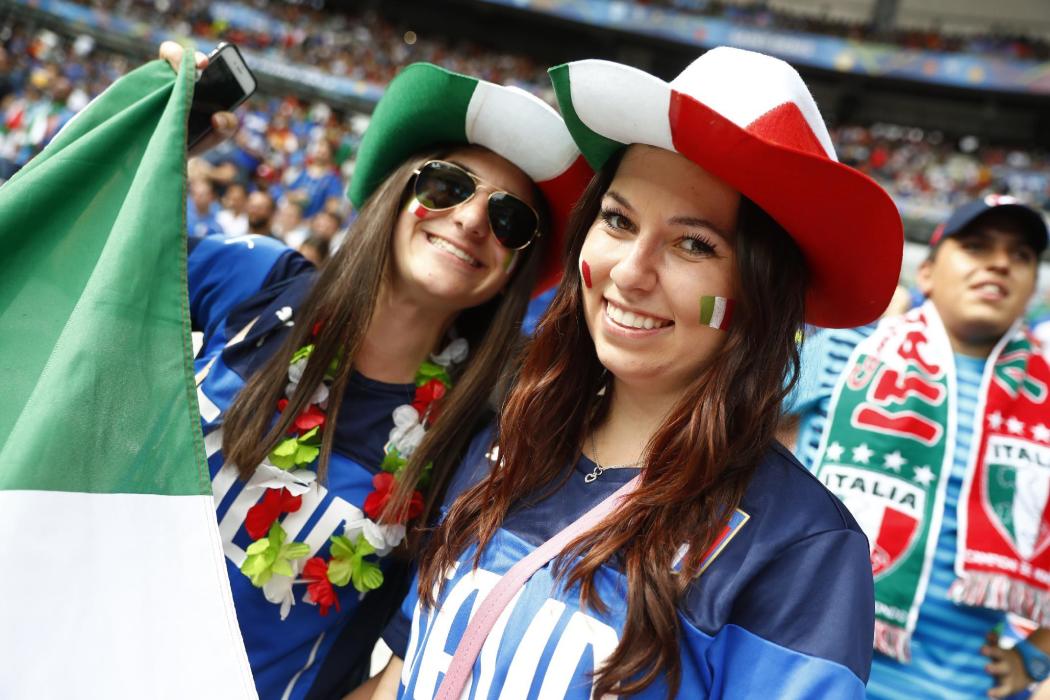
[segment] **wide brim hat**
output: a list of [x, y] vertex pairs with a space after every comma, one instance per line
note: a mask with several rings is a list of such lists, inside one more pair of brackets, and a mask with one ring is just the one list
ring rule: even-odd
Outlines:
[[797, 72], [787, 63], [765, 55], [722, 46], [705, 53], [669, 83], [636, 68], [601, 60], [578, 61], [549, 70], [565, 122], [591, 167], [597, 169], [626, 144], [646, 144], [679, 153], [739, 191], [765, 211], [789, 233], [804, 254], [809, 276], [806, 303], [806, 323], [831, 328], [860, 326], [877, 319], [886, 308], [898, 281], [903, 251], [903, 226], [894, 202], [880, 186], [864, 174], [838, 162], [829, 135], [812, 96]]
[[443, 144], [477, 145], [487, 148], [517, 166], [534, 181], [545, 198], [551, 217], [551, 232], [547, 240], [539, 239], [544, 251], [534, 295], [556, 285], [562, 276], [565, 229], [570, 211], [593, 175], [558, 113], [539, 98], [519, 88], [503, 86], [460, 74], [426, 63], [415, 63], [405, 68], [392, 80], [376, 107], [359, 148], [347, 196], [359, 210], [385, 178], [413, 154], [428, 147]]

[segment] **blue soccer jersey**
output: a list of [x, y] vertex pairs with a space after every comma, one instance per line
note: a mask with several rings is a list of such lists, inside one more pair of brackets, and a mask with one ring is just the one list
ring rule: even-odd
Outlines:
[[[782, 448], [772, 449], [757, 470], [740, 507], [700, 577], [689, 586], [678, 610], [682, 675], [678, 698], [862, 698], [870, 664], [873, 627], [873, 594], [866, 539], [843, 506]], [[565, 590], [552, 579], [550, 563], [539, 569], [505, 610], [485, 642], [472, 673], [468, 698], [591, 698], [593, 674], [616, 647], [624, 624], [626, 579], [614, 564], [603, 566], [596, 578], [597, 591], [607, 608], [603, 613], [580, 605], [578, 588]], [[465, 552], [449, 575], [435, 610], [420, 607], [414, 587], [383, 638], [404, 661], [400, 698], [432, 699], [472, 614], [500, 577], [517, 561], [627, 482], [637, 470], [609, 470], [590, 484], [583, 479], [595, 465], [582, 457], [567, 480], [552, 496], [514, 508], [481, 556], [478, 569], [472, 569], [473, 548]], [[492, 435], [486, 431], [475, 442], [448, 493], [455, 494], [487, 472], [490, 462], [485, 456]], [[661, 678], [639, 697], [666, 698], [667, 686]]]
[[[195, 365], [200, 378], [198, 397], [218, 520], [237, 617], [260, 698], [268, 700], [342, 696], [348, 679], [362, 679], [375, 640], [403, 596], [408, 571], [392, 557], [383, 558], [384, 585], [363, 597], [351, 586], [336, 588], [340, 605], [322, 616], [318, 607], [304, 601], [305, 584], [293, 584], [290, 595], [272, 600], [238, 570], [252, 541], [244, 528], [248, 510], [261, 500], [266, 490], [246, 484], [231, 465], [225, 465], [221, 449], [223, 415], [249, 376], [271, 356], [283, 341], [315, 279], [312, 265], [272, 239], [251, 236], [237, 239], [209, 238], [196, 244], [189, 256], [190, 303], [195, 327], [204, 332], [204, 345]], [[345, 524], [360, 521], [364, 499], [371, 492], [396, 407], [411, 402], [415, 389], [413, 384], [384, 384], [353, 374], [342, 400], [326, 482], [302, 496], [302, 507], [280, 519], [289, 539], [307, 543], [311, 556], [328, 556], [330, 536], [343, 534]], [[230, 343], [250, 322], [251, 330], [239, 341]], [[291, 603], [282, 620], [282, 601]], [[355, 634], [342, 634], [351, 626]]]
[[[874, 700], [896, 700], [903, 698], [922, 700], [955, 700], [965, 698], [984, 698], [992, 686], [992, 678], [983, 670], [989, 660], [979, 653], [987, 632], [1005, 619], [1005, 614], [999, 611], [956, 605], [948, 599], [948, 589], [956, 577], [954, 569], [958, 534], [958, 503], [969, 462], [980, 385], [985, 360], [955, 355], [958, 397], [955, 403], [957, 431], [942, 520], [926, 595], [920, 607], [915, 631], [911, 641], [911, 661], [904, 664], [879, 653], [875, 653], [866, 696]], [[788, 411], [800, 415], [800, 430], [796, 453], [804, 465], [812, 466], [827, 419], [827, 412], [833, 390], [855, 347], [875, 330], [873, 325], [857, 329], [822, 331], [807, 341], [803, 349], [803, 375], [789, 402]]]

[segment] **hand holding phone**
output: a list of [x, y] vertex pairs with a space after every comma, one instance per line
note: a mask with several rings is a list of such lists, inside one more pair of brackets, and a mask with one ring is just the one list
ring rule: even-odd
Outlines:
[[257, 82], [235, 45], [221, 42], [208, 57], [207, 67], [201, 72], [196, 84], [188, 122], [187, 139], [187, 148], [191, 149], [198, 144], [213, 131], [212, 118], [216, 113], [231, 111], [244, 102], [256, 90]]

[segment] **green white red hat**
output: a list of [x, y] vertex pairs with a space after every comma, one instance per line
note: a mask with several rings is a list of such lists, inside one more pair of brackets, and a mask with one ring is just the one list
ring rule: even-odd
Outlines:
[[360, 208], [387, 176], [414, 153], [431, 146], [465, 144], [484, 146], [517, 166], [534, 181], [546, 199], [551, 216], [551, 237], [539, 240], [544, 252], [535, 290], [536, 294], [558, 283], [562, 273], [565, 226], [571, 210], [593, 174], [557, 112], [534, 95], [514, 87], [503, 86], [446, 70], [428, 63], [415, 63], [403, 69], [390, 84], [376, 107], [359, 149], [348, 195], [355, 208]]
[[792, 236], [806, 259], [809, 276], [806, 304], [806, 322], [823, 327], [852, 327], [874, 321], [885, 309], [897, 284], [903, 251], [903, 226], [895, 205], [885, 191], [869, 177], [837, 161], [832, 142], [814, 100], [798, 73], [787, 62], [757, 53], [722, 46], [703, 54], [670, 83], [637, 69], [608, 61], [586, 60], [553, 67], [550, 73], [566, 124], [590, 165], [597, 170], [625, 144], [646, 144], [678, 152], [754, 201]]

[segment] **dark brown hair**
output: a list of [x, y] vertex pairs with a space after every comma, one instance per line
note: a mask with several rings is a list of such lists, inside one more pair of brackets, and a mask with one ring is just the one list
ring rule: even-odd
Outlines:
[[[597, 674], [594, 695], [639, 693], [664, 673], [671, 697], [676, 694], [681, 676], [676, 607], [687, 585], [697, 576], [702, 556], [710, 547], [727, 514], [739, 504], [754, 471], [773, 442], [784, 396], [797, 378], [799, 361], [795, 335], [803, 321], [806, 274], [801, 252], [784, 230], [751, 201], [741, 198], [736, 245], [740, 295], [724, 346], [699, 374], [649, 442], [645, 453], [642, 484], [616, 513], [569, 545], [554, 567], [566, 587], [580, 584], [582, 604], [604, 610], [593, 579], [602, 564], [616, 558], [627, 577], [627, 614], [621, 640]], [[434, 585], [472, 542], [480, 543], [473, 563], [524, 493], [534, 497], [553, 491], [569, 477], [586, 435], [601, 422], [606, 406], [579, 399], [597, 395], [603, 371], [584, 321], [579, 275], [567, 274], [526, 352], [520, 375], [503, 408], [497, 431], [501, 465], [457, 499], [429, 542], [420, 563], [419, 596], [425, 605], [435, 604]], [[572, 269], [619, 163], [616, 157], [595, 176], [576, 209], [569, 227], [568, 269]], [[672, 573], [672, 560], [682, 544], [689, 545], [680, 575]]]
[[[331, 397], [342, 397], [385, 279], [390, 275], [392, 231], [404, 205], [412, 174], [423, 162], [448, 154], [455, 146], [417, 154], [391, 173], [362, 208], [342, 247], [324, 265], [312, 290], [296, 314], [296, 322], [276, 353], [249, 380], [233, 401], [224, 420], [223, 450], [227, 460], [236, 465], [242, 478], [248, 478], [286, 432], [295, 416], [304, 410], [334, 359], [339, 363], [331, 387]], [[398, 479], [398, 488], [384, 513], [399, 513], [406, 505], [428, 462], [434, 465], [422, 522], [426, 521], [444, 489], [448, 477], [483, 418], [490, 391], [497, 384], [512, 349], [519, 343], [520, 325], [535, 279], [540, 256], [532, 245], [526, 249], [504, 291], [484, 304], [461, 311], [455, 322], [456, 331], [470, 344], [470, 355], [454, 376], [454, 387], [444, 398], [441, 412]], [[298, 348], [313, 342], [315, 346], [297, 388], [275, 424], [269, 427], [278, 401], [284, 395], [290, 358]], [[323, 430], [317, 473], [322, 480], [327, 474], [335, 430]], [[329, 400], [325, 425], [336, 426], [341, 401]], [[324, 321], [316, 338], [312, 327]], [[541, 227], [548, 225], [541, 211]]]

